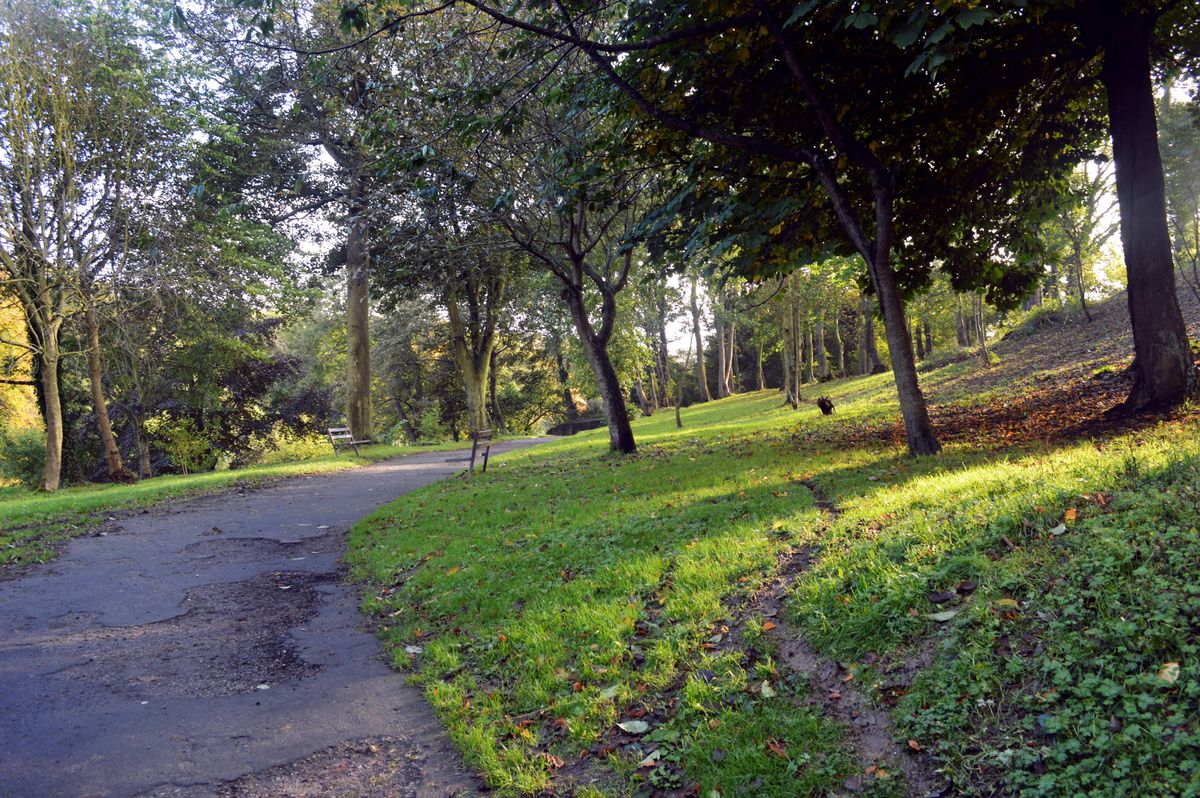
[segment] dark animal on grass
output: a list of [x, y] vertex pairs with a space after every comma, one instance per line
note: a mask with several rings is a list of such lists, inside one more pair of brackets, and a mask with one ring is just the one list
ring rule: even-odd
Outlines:
[[832, 400], [827, 397], [819, 397], [816, 401], [816, 403], [820, 409], [823, 415], [831, 415], [834, 411], [834, 404]]

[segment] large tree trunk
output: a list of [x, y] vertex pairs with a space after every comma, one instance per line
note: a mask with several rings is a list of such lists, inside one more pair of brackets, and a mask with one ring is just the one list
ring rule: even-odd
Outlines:
[[352, 175], [349, 182], [349, 211], [346, 237], [347, 307], [347, 422], [356, 440], [368, 440], [372, 438], [371, 385], [369, 324], [369, 249], [367, 241], [367, 226], [363, 180], [357, 175]]
[[862, 342], [860, 349], [860, 366], [863, 374], [876, 374], [883, 373], [886, 369], [880, 360], [875, 339], [873, 305], [869, 298], [863, 297], [860, 307], [863, 321]]
[[936, 454], [941, 448], [933, 431], [923, 394], [919, 386], [912, 344], [903, 310], [903, 303], [896, 282], [895, 272], [887, 261], [886, 249], [871, 266], [873, 280], [880, 303], [893, 371], [910, 454], [917, 455]]
[[[610, 435], [610, 450], [631, 453], [636, 452], [636, 443], [632, 431], [625, 396], [607, 350], [608, 339], [605, 331], [611, 329], [617, 310], [614, 296], [610, 293], [604, 297], [601, 307], [602, 317], [600, 335], [593, 329], [581, 288], [565, 285], [563, 295], [569, 308], [603, 402]], [[583, 274], [582, 267], [577, 266], [577, 274]]]
[[600, 345], [591, 334], [585, 336], [581, 329], [581, 339], [603, 402], [610, 435], [610, 450], [626, 453], [636, 452], [636, 445], [632, 431], [626, 401], [617, 376], [606, 348]]
[[478, 349], [470, 344], [467, 339], [468, 335], [461, 320], [455, 296], [451, 293], [447, 302], [449, 313], [453, 351], [463, 384], [467, 408], [468, 427], [471, 432], [489, 428], [487, 394], [490, 373], [491, 355], [495, 340], [483, 341], [483, 346]]
[[61, 477], [63, 436], [64, 425], [59, 387], [59, 355], [56, 335], [51, 335], [44, 340], [38, 354], [40, 388], [43, 399], [43, 413], [46, 429], [46, 448], [42, 479], [39, 486], [42, 491], [53, 492], [58, 489]]
[[103, 390], [103, 376], [99, 324], [91, 297], [85, 288], [84, 298], [84, 320], [87, 333], [87, 364], [91, 395], [99, 433], [105, 455], [106, 473], [108, 479], [116, 481], [132, 481], [134, 476], [126, 469], [114, 435]]
[[1125, 404], [1129, 408], [1157, 407], [1176, 403], [1197, 390], [1197, 375], [1192, 360], [1186, 328], [1178, 302], [1167, 219], [1163, 172], [1159, 149], [1150, 70], [1149, 48], [1153, 17], [1132, 11], [1124, 3], [1100, 2], [1104, 58], [1101, 76], [1107, 95], [1123, 244], [1128, 283], [1127, 294], [1135, 351], [1135, 384]]
[[696, 352], [696, 376], [699, 401], [706, 402], [711, 400], [711, 395], [708, 388], [701, 323], [701, 318], [697, 296], [697, 277], [691, 277], [690, 307], [693, 323], [693, 333], [695, 338]]

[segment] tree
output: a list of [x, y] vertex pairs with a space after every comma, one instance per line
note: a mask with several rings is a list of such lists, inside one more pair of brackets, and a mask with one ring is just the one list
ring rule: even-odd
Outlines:
[[[966, 65], [952, 62], [979, 48], [986, 41], [1019, 42], [1041, 51], [1041, 60], [1057, 84], [1069, 86], [1082, 97], [1102, 88], [1111, 140], [1127, 279], [1127, 297], [1135, 348], [1134, 385], [1124, 406], [1131, 409], [1150, 408], [1176, 403], [1200, 387], [1176, 293], [1161, 154], [1159, 150], [1151, 73], [1156, 62], [1196, 65], [1194, 42], [1200, 34], [1200, 6], [1196, 2], [1095, 0], [1030, 3], [1002, 0], [986, 7], [951, 8], [943, 12], [926, 3], [888, 5], [886, 15], [872, 19], [901, 47], [917, 46], [920, 51], [913, 68], [964, 70]], [[1062, 128], [1069, 138], [1078, 139], [1083, 128], [1072, 124]], [[1020, 82], [1021, 78], [1010, 73], [1003, 82]], [[1016, 103], [1006, 102], [1008, 110], [1017, 110]]]
[[41, 488], [56, 491], [61, 476], [63, 425], [59, 380], [62, 328], [75, 313], [83, 313], [89, 382], [110, 478], [128, 477], [115, 441], [105, 399], [96, 302], [98, 280], [129, 245], [129, 211], [139, 192], [153, 186], [146, 173], [160, 169], [162, 151], [151, 146], [154, 138], [163, 135], [162, 105], [169, 101], [164, 72], [153, 65], [141, 46], [146, 35], [129, 11], [115, 6], [66, 6], [23, 0], [5, 5], [0, 14], [0, 96], [0, 135], [6, 155], [0, 160], [0, 271], [4, 290], [17, 298], [26, 319], [30, 351], [35, 355], [47, 441]]
[[1175, 263], [1181, 278], [1196, 298], [1200, 301], [1200, 107], [1194, 97], [1190, 104], [1173, 103], [1164, 98], [1160, 115], [1160, 131], [1168, 212], [1173, 238]]

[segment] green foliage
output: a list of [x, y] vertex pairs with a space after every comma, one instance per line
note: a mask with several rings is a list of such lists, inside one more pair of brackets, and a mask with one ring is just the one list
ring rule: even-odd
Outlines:
[[180, 468], [185, 475], [199, 469], [210, 457], [212, 445], [210, 440], [198, 430], [191, 419], [186, 418], [176, 421], [156, 423], [151, 429], [162, 442], [162, 446], [176, 467]]
[[13, 429], [0, 432], [0, 481], [16, 481], [32, 489], [36, 487], [40, 482], [45, 454], [45, 434], [39, 429]]

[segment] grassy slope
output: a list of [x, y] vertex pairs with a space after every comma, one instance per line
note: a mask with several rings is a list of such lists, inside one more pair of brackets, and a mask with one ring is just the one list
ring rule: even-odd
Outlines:
[[274, 479], [304, 474], [333, 472], [404, 454], [452, 447], [398, 447], [378, 445], [362, 448], [358, 457], [348, 453], [239, 469], [157, 477], [130, 484], [95, 484], [66, 488], [50, 495], [11, 486], [0, 491], [0, 565], [21, 565], [44, 561], [52, 557], [61, 541], [87, 531], [103, 521], [109, 511], [143, 506], [167, 499], [221, 491], [235, 485], [255, 484]]
[[[985, 371], [964, 361], [923, 375], [949, 446], [939, 458], [909, 459], [894, 446], [896, 405], [886, 375], [822, 385], [840, 406], [834, 418], [783, 409], [775, 393], [753, 394], [686, 409], [681, 431], [667, 412], [636, 423], [640, 452], [632, 457], [603, 456], [604, 430], [502, 457], [486, 476], [436, 485], [391, 504], [353, 530], [350, 561], [372, 588], [366, 603], [399, 667], [411, 669], [469, 760], [502, 794], [531, 794], [554, 786], [583, 795], [699, 789], [705, 796], [826, 794], [860, 771], [839, 727], [808, 700], [806, 682], [776, 665], [761, 617], [736, 624], [733, 606], [769, 580], [799, 550], [813, 559], [791, 582], [787, 619], [825, 655], [850, 667], [862, 687], [893, 712], [898, 734], [917, 743], [962, 791], [990, 793], [998, 781], [1026, 794], [1185, 794], [1199, 790], [1200, 590], [1192, 577], [1200, 555], [1200, 427], [1191, 407], [1161, 425], [1085, 442], [1060, 441], [1121, 388], [1091, 374], [1122, 357], [1115, 305], [1106, 309], [1087, 358], [1063, 350], [1060, 328], [1003, 344], [1001, 366]], [[820, 488], [843, 512], [835, 518], [819, 511], [805, 482]], [[1012, 418], [998, 438], [971, 426], [974, 418]], [[1047, 422], [1035, 430], [1010, 410], [1023, 403]], [[897, 777], [867, 781], [868, 790], [903, 792]], [[930, 595], [958, 589], [950, 603], [931, 604]]]

